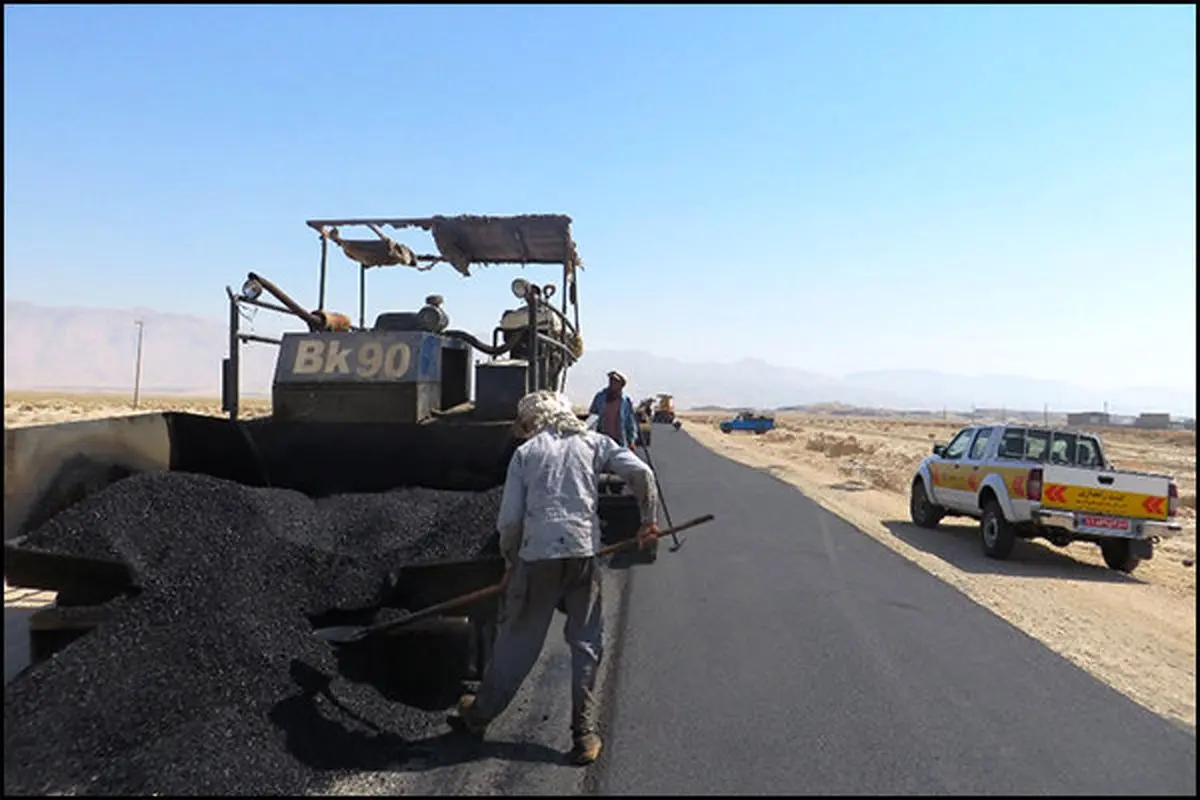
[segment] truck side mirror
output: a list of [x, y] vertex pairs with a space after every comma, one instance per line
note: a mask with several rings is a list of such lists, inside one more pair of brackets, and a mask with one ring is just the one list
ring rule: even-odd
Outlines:
[[932, 451], [934, 455], [939, 457], [943, 455], [945, 450], [945, 446], [940, 444], [933, 444]]

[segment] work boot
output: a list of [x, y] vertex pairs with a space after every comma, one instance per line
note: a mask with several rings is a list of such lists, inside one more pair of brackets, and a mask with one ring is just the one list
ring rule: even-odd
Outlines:
[[573, 764], [582, 766], [590, 764], [596, 761], [602, 749], [602, 741], [597, 733], [589, 733], [574, 737], [574, 746], [570, 755]]
[[476, 696], [471, 694], [464, 694], [457, 704], [456, 713], [447, 717], [447, 723], [456, 731], [465, 733], [482, 740], [488, 726], [488, 722], [480, 720], [474, 713]]

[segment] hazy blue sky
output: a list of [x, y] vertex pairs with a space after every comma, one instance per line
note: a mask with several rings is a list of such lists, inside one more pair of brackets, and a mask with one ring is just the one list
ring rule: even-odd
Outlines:
[[[580, 281], [588, 347], [640, 349], [695, 361], [757, 358], [832, 374], [887, 367], [1022, 374], [1094, 385], [1195, 386], [1196, 108], [1195, 7], [320, 7], [75, 7], [5, 7], [5, 290], [8, 297], [58, 305], [142, 306], [224, 318], [224, 284], [240, 285], [248, 268], [260, 270], [307, 304], [316, 305], [318, 242], [302, 221], [323, 216], [559, 212], [571, 214], [586, 269]], [[371, 273], [367, 312], [416, 308], [431, 289], [443, 293], [455, 326], [487, 332], [511, 299], [506, 286], [516, 271], [498, 268], [468, 282], [443, 266], [426, 276], [395, 269]], [[335, 252], [330, 306], [356, 313], [357, 269]]]

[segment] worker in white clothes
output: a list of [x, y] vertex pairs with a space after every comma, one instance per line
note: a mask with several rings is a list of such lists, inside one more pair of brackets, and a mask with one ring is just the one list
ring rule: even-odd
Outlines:
[[592, 763], [600, 754], [601, 740], [597, 729], [598, 703], [594, 695], [596, 674], [602, 655], [601, 568], [596, 556], [601, 541], [598, 480], [600, 472], [614, 472], [626, 480], [639, 501], [641, 526], [637, 534], [639, 548], [655, 542], [658, 497], [652, 472], [635, 454], [606, 435], [588, 430], [564, 395], [541, 390], [523, 397], [518, 406], [517, 434], [527, 440], [516, 450], [509, 465], [498, 522], [501, 550], [506, 562], [505, 591], [496, 643], [477, 693], [462, 697], [450, 725], [482, 737], [488, 725], [507, 708], [540, 655], [556, 606], [563, 604], [567, 618], [564, 633], [572, 654], [572, 761], [581, 765]]

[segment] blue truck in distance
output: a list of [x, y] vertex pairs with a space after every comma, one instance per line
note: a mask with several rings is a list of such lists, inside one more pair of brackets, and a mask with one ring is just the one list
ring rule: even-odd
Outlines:
[[719, 424], [720, 431], [727, 434], [736, 431], [751, 431], [756, 434], [762, 434], [774, 428], [775, 424], [774, 418], [766, 415], [761, 415], [750, 412], [741, 412], [731, 419], [723, 421]]

